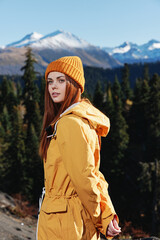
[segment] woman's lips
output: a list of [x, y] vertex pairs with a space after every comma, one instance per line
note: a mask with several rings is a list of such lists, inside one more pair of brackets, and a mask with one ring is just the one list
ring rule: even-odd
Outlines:
[[61, 94], [59, 93], [52, 93], [53, 98], [54, 97], [57, 97]]

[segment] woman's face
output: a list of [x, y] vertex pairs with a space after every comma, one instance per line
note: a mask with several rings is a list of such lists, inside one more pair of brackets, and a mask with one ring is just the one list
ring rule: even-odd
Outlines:
[[53, 102], [58, 103], [60, 103], [64, 101], [66, 89], [66, 79], [64, 74], [59, 72], [50, 72], [48, 75], [47, 79], [48, 85], [48, 90], [51, 97], [53, 101]]

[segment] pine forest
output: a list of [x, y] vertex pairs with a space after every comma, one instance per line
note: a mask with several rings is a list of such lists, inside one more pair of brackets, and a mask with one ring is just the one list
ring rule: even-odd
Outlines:
[[[142, 73], [141, 77], [134, 75], [134, 85], [130, 65], [124, 64], [125, 65], [116, 71], [113, 79], [105, 78], [103, 69], [85, 68], [86, 89], [83, 96], [88, 98], [93, 104], [110, 118], [111, 126], [109, 134], [106, 138], [102, 138], [101, 155], [101, 170], [109, 184], [109, 192], [114, 205], [119, 217], [124, 235], [131, 227], [133, 232], [137, 229], [144, 233], [160, 237], [160, 128], [160, 75], [156, 71], [151, 73], [150, 65], [145, 64], [141, 65]], [[45, 82], [44, 77], [35, 72], [34, 65], [36, 61], [29, 47], [26, 51], [26, 59], [22, 69], [23, 76], [1, 76], [0, 87], [0, 190], [11, 195], [18, 193], [24, 196], [32, 203], [38, 205], [38, 201], [43, 185], [43, 163], [38, 154], [41, 128], [44, 110], [44, 96]]]

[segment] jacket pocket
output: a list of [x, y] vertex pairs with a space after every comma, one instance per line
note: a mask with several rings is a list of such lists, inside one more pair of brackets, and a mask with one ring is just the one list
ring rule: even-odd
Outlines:
[[54, 213], [67, 212], [67, 200], [62, 198], [56, 199], [45, 197], [43, 202], [42, 205], [41, 210], [44, 212], [49, 214], [50, 213]]

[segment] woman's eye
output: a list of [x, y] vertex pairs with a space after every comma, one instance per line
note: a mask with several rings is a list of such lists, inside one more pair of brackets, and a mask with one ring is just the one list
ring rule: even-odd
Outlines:
[[66, 80], [63, 79], [59, 79], [59, 82], [62, 83]]
[[48, 83], [50, 86], [53, 82], [54, 81], [48, 81]]

